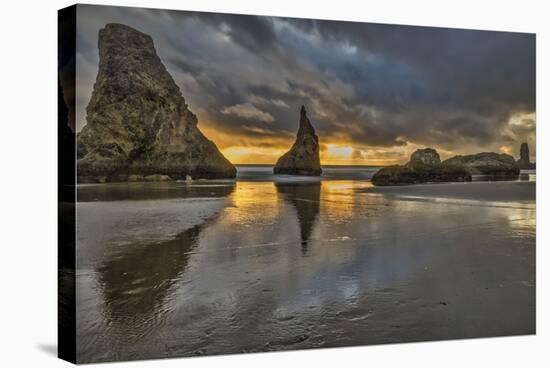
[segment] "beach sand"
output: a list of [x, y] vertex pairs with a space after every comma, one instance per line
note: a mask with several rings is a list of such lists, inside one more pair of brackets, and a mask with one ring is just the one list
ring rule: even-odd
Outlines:
[[374, 187], [365, 189], [365, 192], [404, 197], [443, 198], [472, 200], [483, 201], [501, 201], [506, 202], [529, 201], [535, 201], [536, 195], [536, 182], [532, 181], [510, 181], [498, 182], [481, 182], [459, 183], [437, 184], [430, 184], [403, 186]]
[[281, 181], [240, 181], [212, 187], [209, 182], [89, 186], [79, 186], [78, 222], [77, 339], [80, 362], [296, 349], [526, 334], [535, 334], [535, 222], [534, 182], [513, 182], [446, 184], [375, 188], [365, 180], [325, 180], [321, 182], [294, 182], [287, 178]]

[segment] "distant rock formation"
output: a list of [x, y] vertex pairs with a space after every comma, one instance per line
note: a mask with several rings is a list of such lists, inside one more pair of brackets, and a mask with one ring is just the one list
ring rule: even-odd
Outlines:
[[535, 164], [530, 162], [530, 156], [528, 144], [524, 142], [524, 143], [521, 144], [520, 149], [520, 158], [517, 162], [518, 165], [520, 169], [535, 169]]
[[426, 165], [431, 166], [438, 165], [441, 163], [439, 155], [435, 149], [429, 148], [422, 149], [417, 149], [411, 156], [410, 161], [405, 166], [414, 167], [420, 165]]
[[518, 176], [520, 170], [518, 165], [512, 156], [505, 154], [500, 154], [492, 152], [485, 152], [476, 154], [460, 156], [456, 156], [444, 161], [443, 164], [462, 167], [468, 171], [471, 175], [485, 175], [493, 177], [495, 179], [504, 179], [516, 177]]
[[385, 167], [374, 174], [371, 180], [373, 184], [380, 186], [416, 184], [434, 182], [432, 183], [447, 182], [458, 182], [471, 181], [472, 177], [468, 171], [461, 167], [441, 163], [439, 155], [435, 149], [427, 148], [417, 150], [412, 154], [409, 162], [405, 165], [397, 165]]
[[221, 153], [213, 142], [207, 139], [197, 127], [197, 118], [189, 109], [178, 87], [156, 53], [151, 36], [121, 24], [107, 24], [99, 33], [99, 69], [91, 99], [87, 108], [87, 122], [78, 137], [77, 150], [78, 159], [77, 168], [79, 182], [125, 181], [130, 177], [140, 177], [184, 179], [189, 176], [193, 178], [234, 178], [237, 170]]
[[274, 168], [274, 174], [300, 175], [315, 176], [320, 176], [322, 171], [320, 163], [318, 138], [313, 127], [310, 122], [307, 116], [306, 111], [303, 105], [300, 112], [300, 124], [296, 140], [289, 151], [279, 158]]

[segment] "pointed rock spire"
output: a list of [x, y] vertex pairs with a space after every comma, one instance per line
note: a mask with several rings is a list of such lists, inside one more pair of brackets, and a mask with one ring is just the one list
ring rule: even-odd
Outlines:
[[300, 122], [298, 134], [297, 133], [298, 137], [302, 136], [306, 134], [310, 134], [315, 136], [315, 132], [307, 116], [305, 106], [302, 105], [300, 112]]
[[123, 181], [146, 176], [175, 179], [196, 178], [231, 178], [236, 176], [236, 169], [222, 154], [213, 142], [206, 138], [197, 127], [197, 117], [190, 111], [180, 90], [156, 53], [152, 37], [123, 24], [108, 24], [98, 33], [99, 64], [98, 73], [90, 101], [87, 107], [87, 122], [79, 135], [77, 144], [78, 156], [77, 174], [80, 182], [101, 181]]
[[319, 145], [318, 138], [312, 125], [307, 116], [306, 109], [302, 106], [300, 112], [300, 123], [296, 141], [289, 151], [279, 158], [274, 168], [274, 174], [300, 175], [315, 176], [320, 176], [322, 171], [321, 168], [319, 154]]

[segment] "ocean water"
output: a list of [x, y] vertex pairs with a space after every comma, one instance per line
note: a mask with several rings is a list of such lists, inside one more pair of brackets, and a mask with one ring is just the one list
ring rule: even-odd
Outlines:
[[[301, 181], [334, 180], [356, 180], [361, 181], [370, 180], [375, 173], [382, 168], [379, 166], [322, 166], [323, 171], [320, 178], [280, 175], [273, 175], [273, 166], [269, 165], [237, 165], [237, 180], [244, 181], [290, 181], [294, 182]], [[521, 170], [520, 174], [516, 180], [525, 181], [536, 181], [536, 170]], [[473, 175], [473, 181], [491, 181], [496, 179], [485, 175]]]
[[78, 361], [85, 362], [281, 350], [525, 334], [535, 333], [535, 257], [536, 213], [533, 181], [488, 183], [445, 184], [411, 187], [402, 190], [378, 191], [368, 180], [376, 168], [325, 168], [322, 180], [298, 177], [273, 177], [269, 167], [239, 167], [237, 180], [160, 183], [128, 183], [79, 186], [77, 212], [77, 339]]
[[[302, 181], [315, 181], [320, 179], [305, 176], [303, 177], [297, 176], [277, 175], [273, 175], [273, 166], [269, 165], [237, 165], [237, 180], [242, 181], [291, 181], [295, 182]], [[372, 176], [381, 168], [376, 166], [322, 166], [323, 171], [320, 180], [370, 180]]]

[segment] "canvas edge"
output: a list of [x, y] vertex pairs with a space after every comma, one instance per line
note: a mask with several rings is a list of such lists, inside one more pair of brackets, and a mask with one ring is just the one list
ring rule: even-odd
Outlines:
[[74, 111], [76, 80], [76, 4], [68, 7], [58, 10], [58, 148], [57, 156], [58, 166], [57, 183], [58, 217], [58, 358], [77, 364], [76, 345], [76, 204], [75, 167], [76, 161], [75, 132], [68, 127], [69, 117], [68, 110]]

